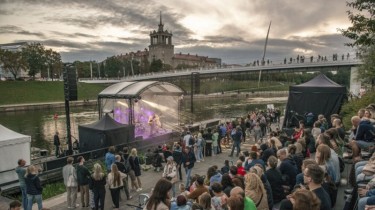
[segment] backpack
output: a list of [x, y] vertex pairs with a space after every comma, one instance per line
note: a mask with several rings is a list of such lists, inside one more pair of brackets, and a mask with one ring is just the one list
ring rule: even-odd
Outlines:
[[129, 173], [131, 169], [130, 163], [129, 162], [129, 158], [128, 158], [124, 160], [124, 171], [125, 173]]
[[195, 140], [194, 140], [193, 136], [190, 136], [189, 141], [189, 145], [191, 146], [195, 144]]

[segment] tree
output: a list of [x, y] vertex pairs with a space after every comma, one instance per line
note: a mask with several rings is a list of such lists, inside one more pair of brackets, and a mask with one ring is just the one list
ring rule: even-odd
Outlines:
[[51, 49], [45, 51], [45, 56], [47, 67], [48, 68], [50, 72], [50, 76], [52, 79], [53, 82], [54, 75], [55, 73], [57, 77], [60, 77], [62, 70], [62, 66], [61, 55]]
[[356, 79], [359, 79], [365, 82], [370, 83], [372, 88], [374, 88], [375, 86], [375, 45], [371, 45], [373, 46], [367, 48], [367, 50], [364, 54], [363, 61], [364, 63], [358, 69], [358, 78]]
[[0, 49], [0, 63], [2, 68], [5, 72], [9, 72], [13, 75], [14, 79], [15, 80], [16, 80], [19, 73], [27, 68], [27, 64], [23, 56], [22, 57], [22, 52], [18, 51], [14, 51], [4, 50]]
[[161, 72], [163, 67], [163, 64], [161, 60], [159, 59], [155, 60], [154, 59], [151, 63], [150, 68], [150, 72]]
[[350, 20], [353, 25], [345, 29], [340, 29], [342, 35], [351, 39], [354, 40], [354, 43], [346, 43], [346, 45], [354, 47], [355, 46], [370, 46], [375, 44], [375, 39], [374, 35], [375, 29], [375, 18], [374, 20], [375, 12], [375, 0], [355, 0], [351, 2], [347, 2], [347, 6], [353, 9], [358, 11], [356, 12], [350, 10], [346, 11]]
[[31, 43], [26, 46], [26, 47], [22, 49], [22, 54], [25, 58], [28, 65], [29, 70], [28, 75], [34, 78], [35, 80], [35, 75], [43, 70], [45, 70], [47, 66], [46, 63], [45, 49], [43, 45], [39, 43]]

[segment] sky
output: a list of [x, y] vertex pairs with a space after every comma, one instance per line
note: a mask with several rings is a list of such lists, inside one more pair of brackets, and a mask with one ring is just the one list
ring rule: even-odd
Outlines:
[[93, 60], [102, 61], [108, 57], [146, 49], [150, 43], [150, 32], [158, 29], [159, 20], [161, 11], [164, 28], [173, 34], [172, 40], [175, 47], [175, 53], [188, 53], [211, 57], [221, 58], [223, 63], [232, 64], [246, 64], [262, 58], [269, 24], [272, 20], [265, 58], [277, 62], [290, 57], [318, 55], [332, 56], [333, 53], [346, 54], [355, 50], [343, 45], [352, 41], [340, 35], [339, 28], [348, 28], [351, 24], [346, 13], [348, 9], [344, 0], [188, 0], [56, 0], [0, 0], [0, 44], [19, 42], [40, 42], [47, 48], [51, 48], [61, 54], [63, 62], [71, 62], [76, 60], [85, 61]]

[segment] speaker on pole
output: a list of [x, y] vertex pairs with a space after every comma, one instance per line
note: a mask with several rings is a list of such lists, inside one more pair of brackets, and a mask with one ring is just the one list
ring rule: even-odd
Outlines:
[[77, 80], [76, 71], [73, 65], [71, 64], [65, 64], [64, 67], [63, 75], [64, 83], [64, 92], [65, 98], [69, 100], [70, 101], [74, 101], [78, 100], [77, 87]]

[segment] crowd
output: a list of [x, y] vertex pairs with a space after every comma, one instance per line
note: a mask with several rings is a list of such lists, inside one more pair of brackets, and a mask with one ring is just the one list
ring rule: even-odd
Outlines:
[[[337, 198], [337, 189], [340, 184], [345, 154], [349, 151], [354, 162], [351, 177], [354, 190], [347, 190], [351, 193], [359, 193], [358, 210], [364, 210], [366, 205], [375, 205], [375, 155], [366, 162], [362, 150], [366, 150], [371, 154], [375, 148], [375, 104], [359, 110], [358, 115], [352, 118], [352, 127], [348, 136], [339, 115], [333, 114], [328, 121], [323, 115], [319, 115], [312, 128], [306, 128], [304, 120], [299, 122], [299, 126], [290, 137], [278, 129], [272, 130], [270, 124], [279, 121], [279, 110], [254, 111], [236, 121], [223, 123], [215, 128], [193, 133], [187, 130], [182, 134], [180, 142], [176, 142], [172, 145], [161, 145], [153, 150], [149, 149], [146, 154], [146, 165], [153, 167], [155, 172], [161, 172], [160, 178], [150, 193], [148, 201], [143, 208], [147, 210], [178, 209], [230, 210], [254, 209], [263, 210], [276, 208], [282, 210], [292, 209], [323, 210], [334, 208], [338, 199], [341, 203], [342, 198]], [[84, 157], [80, 156], [76, 159], [77, 166], [73, 165], [74, 159], [69, 157], [62, 171], [67, 193], [67, 208], [76, 208], [78, 187], [80, 192], [81, 206], [93, 209], [105, 209], [106, 186], [108, 186], [114, 209], [119, 209], [120, 193], [123, 189], [128, 200], [132, 199], [131, 192], [142, 192], [141, 172], [142, 167], [135, 148], [130, 150], [126, 147], [121, 151], [117, 151], [111, 146], [105, 156], [105, 166], [95, 162], [92, 172], [87, 168]], [[37, 202], [38, 208], [42, 209], [41, 187], [37, 168], [32, 165], [25, 170], [25, 160], [19, 160], [16, 170], [19, 177], [22, 196], [22, 205], [31, 210], [33, 199]], [[224, 141], [232, 141], [229, 157], [222, 165], [215, 164], [208, 168], [206, 174], [194, 174], [194, 166], [212, 156], [222, 155]], [[357, 194], [347, 198], [345, 209], [352, 209], [351, 203], [357, 198]], [[250, 150], [241, 150], [241, 146], [246, 140], [254, 143]], [[367, 185], [357, 184], [367, 180]]]

